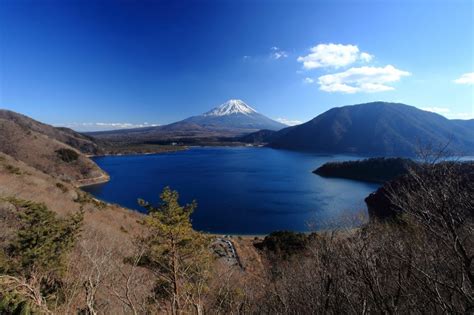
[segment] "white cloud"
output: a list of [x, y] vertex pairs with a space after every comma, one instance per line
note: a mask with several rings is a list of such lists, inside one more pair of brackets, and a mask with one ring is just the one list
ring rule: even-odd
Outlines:
[[373, 55], [369, 54], [365, 52], [361, 52], [359, 57], [362, 61], [366, 62], [370, 62], [373, 58]]
[[450, 113], [450, 109], [449, 108], [439, 107], [424, 107], [420, 109], [427, 111], [432, 112], [443, 115]]
[[420, 109], [427, 111], [433, 112], [444, 116], [449, 119], [474, 119], [474, 111], [470, 113], [468, 112], [452, 112], [449, 108], [443, 107], [423, 107]]
[[474, 85], [474, 72], [469, 72], [471, 73], [466, 73], [464, 74], [459, 78], [453, 81], [458, 84]]
[[472, 112], [466, 112], [454, 113], [450, 114], [448, 118], [453, 119], [464, 119], [462, 120], [474, 119], [474, 111]]
[[275, 118], [275, 120], [281, 123], [286, 125], [291, 126], [302, 124], [302, 121], [297, 120], [293, 120], [285, 118]]
[[307, 77], [303, 79], [303, 83], [310, 84], [314, 83], [315, 82], [313, 78]]
[[159, 126], [159, 124], [154, 124], [146, 122], [141, 123], [113, 122], [84, 122], [80, 123], [76, 122], [72, 122], [74, 123], [57, 124], [57, 126], [67, 127], [73, 129], [77, 131], [99, 131], [108, 130], [127, 129]]
[[278, 60], [286, 58], [290, 55], [289, 54], [288, 52], [281, 49], [278, 47], [274, 46], [270, 48], [270, 52], [269, 54], [259, 55], [253, 55], [255, 56], [250, 55], [246, 55], [242, 56], [242, 60], [243, 62], [252, 61], [254, 62], [265, 61], [269, 59], [274, 60]]
[[270, 55], [272, 59], [279, 60], [277, 59], [286, 58], [288, 57], [288, 53], [286, 51], [282, 50], [279, 48], [275, 46], [270, 48], [272, 51], [271, 55]]
[[310, 54], [298, 57], [297, 61], [303, 64], [303, 68], [308, 70], [318, 68], [330, 67], [337, 68], [347, 66], [359, 60], [366, 62], [372, 61], [373, 56], [365, 52], [360, 52], [358, 46], [352, 45], [335, 44], [329, 43], [331, 44], [319, 44], [311, 48], [310, 49]]
[[410, 72], [402, 71], [390, 65], [383, 67], [375, 67], [367, 66], [355, 68], [351, 68], [343, 72], [325, 75], [318, 78], [318, 83], [320, 86], [320, 90], [329, 92], [355, 93], [359, 92], [372, 93], [393, 90], [394, 88], [386, 84], [388, 83], [392, 83], [400, 80], [402, 76], [409, 76]]

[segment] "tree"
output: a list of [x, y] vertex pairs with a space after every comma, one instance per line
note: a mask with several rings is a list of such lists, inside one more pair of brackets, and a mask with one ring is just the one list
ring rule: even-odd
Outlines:
[[81, 228], [83, 213], [79, 212], [65, 219], [56, 218], [55, 214], [47, 208], [44, 204], [25, 201], [16, 201], [15, 205], [23, 210], [19, 215], [22, 222], [22, 224], [18, 232], [16, 241], [11, 245], [11, 253], [14, 258], [18, 260], [22, 273], [28, 275], [34, 271], [50, 273], [62, 273], [66, 256], [73, 247], [78, 234]]
[[17, 208], [21, 223], [16, 238], [9, 247], [4, 254], [0, 278], [0, 312], [29, 312], [33, 310], [39, 310], [44, 313], [48, 311], [47, 301], [56, 298], [61, 286], [61, 277], [64, 270], [66, 257], [74, 245], [82, 225], [83, 213], [79, 212], [64, 219], [57, 218], [44, 204], [10, 198], [6, 200]]
[[[388, 194], [391, 202], [401, 215], [401, 220], [406, 224], [415, 225], [419, 227], [425, 239], [430, 240], [423, 243], [419, 246], [424, 253], [425, 264], [418, 262], [412, 267], [420, 275], [420, 279], [431, 292], [431, 298], [445, 313], [468, 312], [474, 310], [474, 240], [473, 236], [474, 228], [474, 163], [448, 162], [435, 163], [425, 163], [420, 171], [411, 171], [408, 179], [404, 185], [392, 185], [388, 187]], [[400, 259], [408, 260], [406, 256], [400, 254]]]
[[152, 271], [158, 279], [155, 294], [160, 299], [169, 301], [172, 314], [177, 314], [193, 306], [198, 314], [203, 312], [203, 298], [207, 289], [207, 284], [210, 274], [211, 254], [209, 250], [210, 240], [206, 235], [193, 230], [190, 218], [197, 205], [195, 201], [182, 207], [179, 203], [179, 193], [166, 186], [160, 196], [161, 204], [155, 207], [140, 199], [138, 203], [147, 210], [148, 214], [143, 223], [148, 229], [148, 235], [141, 240], [146, 246], [146, 251], [141, 259], [141, 263]]

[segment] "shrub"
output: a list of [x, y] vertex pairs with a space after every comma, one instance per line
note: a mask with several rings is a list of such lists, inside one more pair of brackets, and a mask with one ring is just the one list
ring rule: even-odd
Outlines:
[[60, 159], [65, 162], [68, 163], [75, 161], [79, 158], [79, 154], [75, 151], [70, 149], [64, 148], [62, 148], [55, 151]]
[[63, 184], [59, 182], [57, 184], [56, 182], [56, 187], [60, 189], [63, 193], [66, 193], [68, 190], [68, 188]]
[[57, 299], [60, 295], [63, 281], [62, 277], [67, 256], [72, 249], [82, 226], [83, 213], [79, 212], [65, 219], [57, 218], [54, 212], [50, 211], [44, 204], [10, 198], [6, 200], [17, 208], [21, 224], [15, 240], [9, 246], [1, 258], [0, 275], [0, 314], [9, 314], [51, 313], [48, 310], [48, 302]]
[[273, 232], [264, 238], [264, 240], [260, 243], [254, 245], [259, 249], [265, 250], [280, 257], [285, 259], [306, 249], [308, 242], [309, 236], [303, 233], [297, 233], [289, 231], [276, 231], [278, 232]]
[[21, 175], [22, 173], [20, 169], [19, 168], [9, 164], [8, 164], [4, 166], [4, 169], [10, 173], [16, 175]]

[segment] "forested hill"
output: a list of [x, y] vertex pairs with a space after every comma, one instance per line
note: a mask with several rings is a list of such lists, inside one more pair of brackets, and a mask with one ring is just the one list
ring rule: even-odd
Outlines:
[[469, 155], [474, 153], [474, 124], [470, 121], [450, 120], [440, 115], [403, 104], [379, 102], [370, 103], [334, 108], [301, 125], [284, 129], [273, 135], [269, 146], [278, 148], [316, 152], [337, 153], [350, 153], [385, 156], [412, 156], [416, 154], [418, 147], [426, 145], [443, 146], [449, 143], [449, 151], [459, 155]]
[[401, 175], [408, 173], [410, 168], [416, 167], [416, 163], [409, 159], [401, 158], [371, 158], [369, 159], [340, 162], [332, 162], [326, 163], [314, 171], [313, 173], [326, 177], [336, 177], [373, 182], [382, 183], [393, 179]]

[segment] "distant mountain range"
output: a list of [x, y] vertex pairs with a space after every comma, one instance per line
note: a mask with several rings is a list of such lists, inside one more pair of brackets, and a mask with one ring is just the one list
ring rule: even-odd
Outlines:
[[87, 133], [95, 137], [115, 141], [170, 141], [197, 138], [215, 138], [232, 137], [246, 134], [257, 131], [261, 129], [278, 130], [288, 126], [271, 119], [259, 113], [241, 100], [230, 100], [217, 107], [201, 115], [191, 117], [168, 125], [133, 129], [96, 132]]
[[413, 156], [421, 146], [431, 145], [438, 148], [449, 143], [449, 150], [454, 153], [462, 155], [474, 154], [474, 120], [450, 120], [438, 114], [421, 110], [415, 107], [397, 103], [374, 102], [370, 103], [334, 108], [301, 125], [286, 128], [277, 132], [261, 131], [242, 137], [245, 142], [267, 142], [269, 147], [294, 150], [331, 153], [350, 153], [366, 155], [397, 156]]
[[[181, 144], [210, 144], [214, 145], [240, 143], [265, 144], [270, 147], [284, 149], [325, 153], [343, 153], [373, 156], [414, 156], [419, 148], [430, 145], [436, 148], [449, 144], [448, 150], [458, 155], [474, 155], [474, 120], [450, 120], [438, 114], [421, 110], [415, 107], [397, 103], [377, 102], [333, 108], [305, 123], [297, 126], [287, 127], [262, 115], [240, 100], [231, 100], [206, 113], [164, 126], [112, 131], [96, 132], [84, 135], [65, 128], [55, 128], [33, 120], [25, 116], [0, 109], [0, 150], [19, 159], [30, 158], [39, 163], [42, 157], [54, 158], [51, 149], [58, 149], [66, 145], [86, 154], [102, 154], [112, 152], [125, 152], [134, 145], [155, 145], [177, 142]], [[49, 139], [46, 145], [45, 136]], [[33, 152], [44, 152], [37, 155]]]

